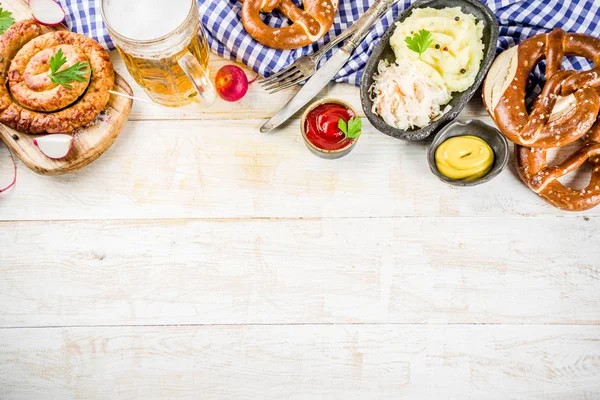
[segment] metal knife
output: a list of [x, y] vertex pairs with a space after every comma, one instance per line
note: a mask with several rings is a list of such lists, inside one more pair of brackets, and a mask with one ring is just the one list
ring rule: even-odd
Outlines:
[[399, 0], [378, 0], [362, 15], [356, 23], [356, 32], [306, 83], [289, 102], [261, 127], [260, 131], [266, 133], [279, 126], [286, 121], [311, 100], [322, 90], [341, 69], [345, 65], [352, 53], [359, 45], [381, 15]]

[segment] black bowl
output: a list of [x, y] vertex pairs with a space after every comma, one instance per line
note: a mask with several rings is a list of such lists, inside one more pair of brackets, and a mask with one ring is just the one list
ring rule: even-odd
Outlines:
[[[435, 137], [428, 151], [428, 160], [431, 172], [444, 182], [456, 186], [473, 186], [488, 182], [499, 174], [506, 168], [509, 158], [509, 145], [507, 140], [503, 134], [497, 129], [478, 120], [469, 120], [465, 121], [455, 120], [444, 127]], [[494, 153], [494, 163], [491, 170], [484, 176], [476, 180], [468, 181], [451, 179], [441, 174], [436, 167], [435, 154], [438, 146], [448, 139], [457, 136], [475, 136], [484, 140], [492, 149]]]
[[472, 15], [479, 21], [483, 21], [484, 27], [482, 40], [484, 44], [484, 56], [479, 72], [473, 85], [465, 91], [460, 93], [453, 93], [453, 98], [450, 102], [452, 109], [440, 118], [422, 129], [403, 130], [390, 126], [377, 114], [372, 112], [373, 103], [369, 92], [373, 82], [373, 77], [377, 72], [377, 68], [380, 60], [384, 59], [391, 63], [396, 59], [389, 41], [395, 29], [395, 23], [389, 28], [373, 51], [366, 66], [364, 71], [360, 90], [362, 107], [369, 120], [376, 129], [392, 137], [410, 141], [415, 141], [424, 139], [440, 129], [450, 121], [454, 120], [473, 96], [483, 81], [495, 57], [499, 29], [496, 18], [490, 9], [478, 0], [418, 0], [401, 14], [396, 22], [400, 22], [410, 16], [415, 8], [424, 8], [429, 7], [439, 9], [459, 6], [463, 12]]

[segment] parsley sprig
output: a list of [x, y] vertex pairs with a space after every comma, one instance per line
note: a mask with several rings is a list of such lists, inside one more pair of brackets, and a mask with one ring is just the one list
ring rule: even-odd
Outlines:
[[61, 85], [69, 89], [71, 88], [70, 82], [74, 81], [83, 82], [87, 79], [85, 77], [90, 71], [89, 64], [86, 62], [81, 62], [79, 61], [71, 66], [62, 70], [58, 70], [67, 62], [67, 60], [61, 48], [49, 59], [50, 67], [50, 73], [49, 75], [52, 82], [58, 85]]
[[433, 42], [432, 35], [430, 31], [423, 29], [421, 29], [411, 37], [406, 37], [405, 42], [408, 48], [413, 51], [418, 53], [420, 58], [422, 54], [426, 51]]
[[345, 119], [340, 119], [338, 123], [338, 127], [344, 134], [344, 138], [340, 142], [340, 143], [348, 139], [355, 139], [359, 137], [362, 132], [362, 118], [358, 117], [353, 117], [346, 123]]
[[0, 6], [0, 34], [4, 33], [7, 29], [15, 23], [15, 21], [13, 17], [11, 12], [3, 9]]

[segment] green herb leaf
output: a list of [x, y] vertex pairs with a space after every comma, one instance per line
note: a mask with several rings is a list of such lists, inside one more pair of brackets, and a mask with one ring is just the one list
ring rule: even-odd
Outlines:
[[340, 118], [338, 122], [338, 127], [346, 136], [348, 131], [348, 130], [346, 121], [344, 119]]
[[61, 66], [65, 64], [67, 60], [61, 48], [59, 48], [53, 55], [50, 59], [49, 62], [51, 70], [51, 74], [55, 74]]
[[15, 23], [15, 21], [13, 17], [11, 12], [3, 9], [0, 6], [0, 34], [4, 33], [7, 29]]
[[423, 53], [429, 48], [433, 41], [431, 32], [422, 28], [420, 31], [416, 33], [411, 37], [406, 37], [405, 42], [408, 48], [413, 51], [418, 53], [420, 58]]
[[349, 139], [356, 139], [361, 135], [362, 131], [362, 118], [358, 117], [352, 117], [346, 124], [346, 120], [340, 119], [338, 123], [338, 127], [344, 134], [344, 138], [339, 142]]
[[70, 82], [74, 81], [83, 82], [87, 79], [85, 77], [90, 71], [88, 62], [78, 62], [69, 67], [62, 70], [58, 70], [67, 62], [67, 60], [61, 48], [59, 48], [49, 61], [50, 67], [50, 78], [52, 82], [70, 89], [71, 87]]
[[353, 139], [354, 139], [358, 138], [362, 132], [362, 119], [359, 117], [354, 117], [349, 120], [347, 137]]

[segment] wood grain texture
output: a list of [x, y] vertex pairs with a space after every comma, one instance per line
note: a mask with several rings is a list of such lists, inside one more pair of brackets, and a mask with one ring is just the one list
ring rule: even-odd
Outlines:
[[[99, 157], [114, 143], [122, 129], [132, 106], [132, 100], [119, 96], [111, 95], [108, 104], [96, 121], [84, 128], [74, 133], [73, 147], [66, 158], [56, 160], [45, 156], [33, 142], [34, 139], [40, 136], [19, 132], [4, 125], [0, 124], [0, 138], [26, 166], [36, 173], [42, 175], [59, 175], [74, 172], [88, 165]], [[113, 91], [132, 94], [130, 87], [121, 77], [117, 75]]]
[[0, 243], [5, 243], [0, 260], [0, 327], [134, 324], [351, 323], [505, 323], [600, 324], [600, 299], [596, 294], [600, 279], [598, 238], [600, 234], [600, 219], [435, 218], [362, 219], [326, 220], [220, 220], [36, 222], [0, 223]]
[[[369, 124], [352, 155], [334, 162], [315, 158], [302, 144], [297, 117], [273, 134], [260, 134], [258, 129], [297, 89], [269, 96], [255, 83], [240, 103], [218, 102], [207, 110], [195, 106], [168, 108], [136, 101], [117, 144], [87, 168], [61, 177], [42, 177], [20, 167], [17, 186], [0, 197], [0, 400], [213, 399], [600, 399], [600, 247], [600, 209], [572, 215], [552, 208], [521, 184], [512, 167], [488, 185], [466, 189], [445, 186], [430, 174], [426, 161], [427, 143], [405, 143], [376, 132]], [[332, 83], [319, 95], [342, 98], [360, 109], [357, 88]], [[490, 121], [477, 95], [460, 117]], [[117, 54], [112, 55], [116, 70], [132, 82]], [[229, 62], [212, 56], [211, 73]], [[576, 186], [585, 181], [585, 173], [568, 177]], [[132, 85], [136, 97], [147, 98], [140, 87]]]
[[133, 327], [50, 329], [41, 332], [37, 329], [0, 330], [0, 367], [0, 398], [7, 400], [204, 399], [419, 399], [596, 399], [600, 397], [600, 326], [524, 326], [353, 325], [317, 326], [290, 326]]
[[[76, 171], [86, 166], [95, 160], [101, 155], [114, 143], [130, 113], [133, 101], [120, 96], [111, 95], [108, 104], [97, 119], [86, 127], [74, 133], [73, 147], [67, 157], [57, 160], [46, 157], [32, 141], [39, 136], [19, 132], [0, 123], [0, 138], [26, 166], [38, 174], [45, 175], [60, 175]], [[31, 18], [31, 11], [24, 0], [5, 0], [1, 6], [11, 11], [16, 20], [21, 20]], [[133, 95], [130, 85], [116, 72], [113, 91]], [[44, 32], [67, 28], [61, 27], [45, 27]]]
[[[421, 216], [577, 216], [556, 209], [541, 199], [520, 182], [511, 162], [506, 171], [489, 183], [474, 188], [458, 188], [443, 184], [430, 172], [426, 159], [427, 143], [407, 143], [376, 132], [365, 122], [365, 132], [352, 153], [340, 160], [323, 160], [310, 153], [303, 142], [298, 129], [298, 120], [291, 121], [285, 130], [274, 134], [261, 134], [258, 129], [263, 120], [195, 121], [134, 121], [126, 124], [117, 144], [96, 162], [75, 174], [47, 179], [20, 169], [17, 187], [1, 196], [0, 220], [143, 219], [170, 218], [245, 218], [268, 217], [287, 218]], [[600, 207], [588, 211], [582, 215], [598, 216]]]

